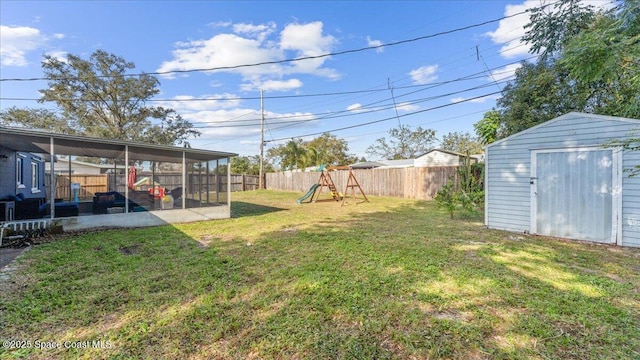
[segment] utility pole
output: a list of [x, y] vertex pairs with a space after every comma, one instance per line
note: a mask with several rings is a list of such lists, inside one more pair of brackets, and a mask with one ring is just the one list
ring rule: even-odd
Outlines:
[[264, 172], [263, 168], [264, 150], [264, 107], [263, 96], [264, 90], [261, 89], [260, 97], [261, 101], [261, 127], [260, 150], [260, 155], [259, 178], [259, 189], [264, 189]]

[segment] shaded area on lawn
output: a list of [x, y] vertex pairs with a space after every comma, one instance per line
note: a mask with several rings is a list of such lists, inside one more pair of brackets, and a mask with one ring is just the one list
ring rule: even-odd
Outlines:
[[[34, 248], [25, 260], [26, 269], [16, 277], [15, 295], [0, 295], [0, 330], [13, 332], [2, 337], [36, 337], [52, 341], [101, 339], [113, 341], [110, 349], [71, 350], [64, 356], [92, 357], [209, 358], [582, 358], [620, 358], [637, 353], [640, 346], [640, 309], [638, 264], [640, 251], [559, 241], [486, 230], [476, 220], [451, 221], [446, 214], [435, 211], [435, 203], [381, 198], [349, 208], [329, 203], [290, 207], [284, 194], [256, 192], [256, 211], [252, 211], [248, 193], [242, 202], [247, 215], [227, 220], [149, 229], [100, 232]], [[45, 358], [62, 353], [29, 350], [22, 352]], [[211, 235], [209, 247], [200, 247], [194, 240]]]
[[234, 201], [232, 204], [231, 216], [235, 218], [237, 217], [256, 216], [263, 215], [271, 213], [286, 210], [283, 208], [281, 208], [270, 206], [261, 205], [247, 202], [239, 201]]

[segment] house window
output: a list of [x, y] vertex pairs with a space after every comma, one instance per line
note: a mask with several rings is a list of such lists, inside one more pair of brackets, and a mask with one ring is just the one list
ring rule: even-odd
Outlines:
[[31, 162], [31, 180], [32, 192], [39, 192], [39, 186], [40, 188], [39, 179], [39, 163], [35, 162]]
[[20, 187], [24, 187], [23, 170], [23, 160], [22, 158], [18, 156], [16, 162], [16, 174], [17, 186]]

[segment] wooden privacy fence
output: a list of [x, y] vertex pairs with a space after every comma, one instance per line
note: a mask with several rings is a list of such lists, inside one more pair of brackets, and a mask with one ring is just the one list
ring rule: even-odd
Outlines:
[[[437, 193], [450, 179], [457, 183], [458, 177], [457, 166], [445, 166], [441, 167], [429, 167], [352, 170], [366, 195], [398, 197], [420, 199], [433, 199]], [[267, 173], [265, 181], [267, 189], [287, 191], [306, 192], [312, 185], [318, 183], [320, 172], [279, 172], [277, 173]], [[331, 171], [330, 174], [339, 192], [344, 191], [349, 171]]]
[[56, 175], [56, 193], [55, 198], [58, 198], [66, 200], [73, 200], [73, 193], [70, 187], [70, 183], [77, 183], [81, 184], [81, 188], [78, 191], [78, 198], [81, 200], [92, 199], [94, 193], [99, 192], [106, 192], [108, 188], [107, 175], [103, 174], [87, 175], [78, 174], [76, 175]]
[[[253, 175], [231, 174], [230, 190], [233, 192], [238, 191], [257, 190], [258, 186], [258, 180], [259, 176]], [[155, 174], [154, 181], [162, 186], [171, 190], [182, 186], [182, 174]], [[227, 174], [222, 174], [218, 176], [214, 175], [208, 175], [209, 187], [213, 192], [217, 189], [221, 192], [227, 192]], [[189, 192], [194, 192], [207, 184], [207, 175], [191, 174], [186, 174], [187, 185], [190, 189]], [[108, 175], [108, 185], [109, 189], [124, 192], [125, 188], [125, 179], [126, 175], [121, 174], [115, 175]], [[143, 173], [137, 176], [138, 180], [147, 177], [151, 178], [150, 174]], [[146, 189], [151, 187], [150, 181]], [[218, 178], [220, 183], [218, 189]]]
[[[76, 174], [70, 177], [67, 175], [56, 175], [56, 193], [55, 198], [59, 198], [65, 200], [73, 200], [73, 192], [70, 187], [70, 183], [77, 183], [81, 184], [78, 194], [79, 200], [88, 200], [92, 199], [95, 193], [100, 192], [114, 191], [124, 192], [125, 188], [125, 179], [126, 175], [120, 174], [115, 175], [111, 174], [94, 174], [90, 175]], [[232, 174], [230, 188], [232, 192], [239, 191], [246, 191], [258, 189], [258, 182], [259, 176], [255, 175]], [[182, 186], [182, 174], [155, 174], [155, 182], [171, 190]], [[187, 177], [187, 182], [194, 190], [199, 188], [200, 185], [205, 186], [206, 182], [206, 175], [189, 174]], [[219, 175], [220, 185], [219, 192], [227, 192], [227, 175]], [[217, 188], [216, 175], [209, 175], [209, 187], [213, 192]], [[47, 173], [46, 180], [47, 192], [50, 188], [50, 178]], [[138, 180], [144, 177], [148, 175], [139, 175]]]

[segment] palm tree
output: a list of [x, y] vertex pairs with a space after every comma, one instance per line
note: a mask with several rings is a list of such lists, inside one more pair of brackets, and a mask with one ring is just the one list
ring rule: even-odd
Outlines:
[[302, 159], [302, 168], [306, 168], [307, 167], [320, 165], [319, 163], [320, 153], [316, 148], [312, 146], [309, 146], [304, 149], [305, 150], [301, 157]]
[[304, 163], [302, 159], [305, 149], [301, 139], [296, 140], [292, 139], [285, 145], [284, 152], [282, 158], [282, 164], [283, 168], [287, 168], [292, 171], [295, 168], [303, 168]]

